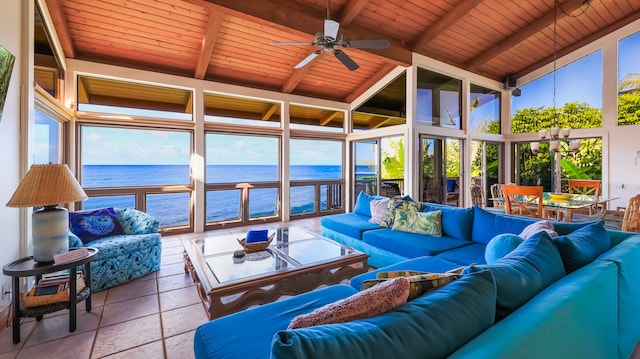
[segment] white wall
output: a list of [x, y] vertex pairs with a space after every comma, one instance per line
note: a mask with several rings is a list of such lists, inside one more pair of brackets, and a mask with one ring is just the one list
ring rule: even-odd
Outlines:
[[[20, 152], [21, 92], [22, 71], [25, 71], [22, 43], [23, 8], [30, 6], [23, 6], [23, 0], [3, 0], [3, 5], [0, 14], [0, 45], [16, 56], [16, 58], [0, 123], [0, 179], [0, 227], [2, 231], [0, 238], [0, 265], [4, 265], [20, 257], [21, 245], [24, 235], [20, 230], [22, 217], [21, 212], [27, 211], [14, 208], [9, 208], [5, 206], [19, 183], [21, 170]], [[0, 284], [10, 284], [10, 278], [3, 275], [0, 279]], [[0, 301], [0, 311], [7, 303]]]

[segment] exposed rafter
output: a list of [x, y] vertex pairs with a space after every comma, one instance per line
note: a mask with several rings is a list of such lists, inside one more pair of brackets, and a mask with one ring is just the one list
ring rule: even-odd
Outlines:
[[274, 104], [271, 104], [263, 111], [262, 116], [261, 115], [263, 121], [267, 121], [270, 120], [271, 117], [276, 111], [280, 106], [280, 104], [276, 103], [272, 103]]
[[[553, 23], [555, 15], [553, 9], [544, 15], [514, 34], [510, 35], [498, 42], [492, 47], [475, 57], [464, 66], [468, 71], [475, 71], [486, 62], [499, 55], [507, 51]], [[569, 13], [580, 7], [584, 4], [585, 0], [568, 0], [557, 5], [561, 7], [563, 11], [558, 11], [557, 15], [557, 19], [563, 18]]]
[[368, 80], [364, 82], [343, 101], [350, 103], [352, 102], [370, 88], [379, 81], [398, 65], [386, 63], [376, 72], [375, 76], [371, 76]]
[[360, 12], [369, 1], [370, 0], [352, 0], [347, 2], [343, 9], [341, 14], [338, 19], [342, 26], [349, 26], [353, 20]]
[[324, 118], [320, 119], [319, 125], [321, 126], [325, 126], [329, 123], [341, 113], [337, 111], [332, 111], [328, 113]]
[[211, 56], [215, 47], [216, 41], [218, 37], [219, 31], [223, 21], [224, 15], [222, 12], [217, 11], [213, 8], [209, 8], [209, 19], [204, 37], [202, 42], [202, 46], [195, 70], [195, 78], [200, 79], [204, 79]]
[[281, 89], [282, 93], [291, 93], [297, 86], [300, 82], [312, 69], [314, 63], [318, 61], [321, 56], [317, 56], [314, 58], [304, 66], [300, 68], [294, 69], [291, 75], [283, 85]]
[[65, 56], [69, 58], [75, 58], [75, 51], [68, 27], [66, 19], [59, 0], [47, 0], [47, 7], [55, 28], [56, 33]]
[[414, 51], [419, 52], [419, 50], [424, 49], [428, 44], [430, 42], [436, 38], [442, 33], [465, 16], [479, 4], [483, 2], [483, 0], [463, 0], [463, 1], [441, 18], [430, 26], [418, 39], [414, 41], [412, 48]]

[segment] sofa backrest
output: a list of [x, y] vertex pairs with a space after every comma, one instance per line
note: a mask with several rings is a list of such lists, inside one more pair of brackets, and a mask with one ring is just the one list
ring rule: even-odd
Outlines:
[[129, 208], [114, 208], [124, 234], [143, 234], [158, 233], [159, 222], [150, 215], [144, 212]]
[[463, 240], [472, 241], [472, 228], [474, 217], [473, 208], [462, 208], [439, 204], [431, 203], [424, 203], [422, 210], [424, 212], [428, 212], [438, 210], [442, 210], [442, 228], [443, 236], [447, 236]]

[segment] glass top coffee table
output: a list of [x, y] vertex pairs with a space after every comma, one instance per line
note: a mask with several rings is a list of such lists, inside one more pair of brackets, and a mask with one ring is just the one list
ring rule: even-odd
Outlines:
[[297, 227], [286, 227], [268, 231], [270, 235], [275, 231], [275, 237], [266, 250], [252, 253], [239, 257], [234, 256], [234, 252], [243, 249], [236, 239], [242, 238], [244, 234], [233, 234], [194, 239], [183, 239], [185, 271], [191, 274], [210, 319], [221, 317], [257, 304], [263, 304], [274, 301], [284, 295], [294, 295], [306, 292], [323, 285], [335, 284], [367, 271], [367, 255], [326, 238]]

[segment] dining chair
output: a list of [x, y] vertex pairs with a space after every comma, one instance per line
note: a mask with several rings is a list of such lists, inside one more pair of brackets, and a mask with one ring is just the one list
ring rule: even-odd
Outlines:
[[543, 186], [530, 186], [504, 185], [502, 188], [505, 200], [505, 213], [530, 217], [542, 218], [543, 214]]
[[630, 199], [623, 216], [621, 228], [622, 231], [633, 232], [640, 232], [640, 193]]
[[[599, 197], [600, 193], [601, 185], [601, 180], [589, 180], [569, 179], [569, 193], [574, 194], [580, 194]], [[595, 204], [584, 209], [572, 210], [573, 214], [582, 214], [591, 215], [597, 213], [599, 208], [599, 204]], [[603, 211], [607, 209], [604, 207]]]
[[[492, 185], [491, 184], [490, 190], [492, 199], [493, 198], [504, 198], [504, 194], [501, 188], [505, 185], [500, 183], [496, 183]], [[501, 201], [494, 201], [494, 207], [504, 209], [505, 204]]]
[[486, 202], [483, 188], [479, 185], [475, 184], [476, 185], [471, 185], [470, 189], [471, 199], [472, 205], [476, 205], [482, 208], [486, 208]]

